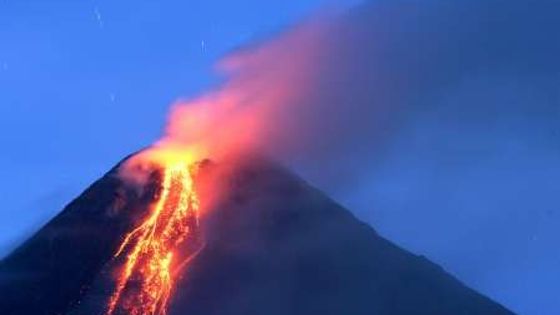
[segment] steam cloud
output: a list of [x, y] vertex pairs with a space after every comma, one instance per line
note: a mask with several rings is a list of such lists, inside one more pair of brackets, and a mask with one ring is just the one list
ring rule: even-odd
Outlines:
[[[220, 62], [219, 68], [226, 73], [226, 82], [215, 90], [196, 99], [174, 104], [163, 142], [188, 145], [199, 142], [211, 142], [216, 152], [229, 152], [234, 147], [253, 146], [310, 170], [317, 169], [317, 173], [340, 176], [328, 165], [365, 165], [384, 151], [379, 146], [386, 143], [418, 114], [439, 110], [447, 112], [458, 110], [468, 115], [486, 115], [485, 120], [522, 111], [525, 104], [512, 105], [518, 108], [502, 108], [500, 104], [470, 104], [451, 109], [454, 104], [440, 104], [449, 91], [473, 81], [478, 77], [507, 76], [557, 82], [560, 65], [556, 60], [560, 52], [560, 46], [553, 31], [558, 24], [555, 18], [559, 5], [552, 1], [509, 1], [506, 5], [500, 0], [450, 3], [444, 1], [430, 1], [422, 3], [403, 1], [376, 1], [335, 16], [323, 16], [301, 24], [275, 38], [248, 47], [229, 56]], [[551, 105], [541, 103], [533, 105], [543, 118], [550, 117]], [[359, 168], [345, 167], [343, 178], [353, 179], [356, 172], [363, 173]]]

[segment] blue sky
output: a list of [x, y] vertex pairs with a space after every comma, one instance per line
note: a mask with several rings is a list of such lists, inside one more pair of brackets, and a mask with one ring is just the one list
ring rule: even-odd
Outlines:
[[263, 3], [258, 1], [189, 1], [188, 5], [183, 1], [125, 1], [117, 4], [113, 1], [55, 1], [1, 1], [0, 6], [0, 118], [0, 144], [3, 148], [0, 160], [10, 181], [4, 183], [8, 198], [0, 211], [3, 243], [19, 239], [23, 231], [34, 228], [51, 216], [75, 195], [124, 156], [149, 144], [160, 135], [170, 103], [180, 97], [191, 96], [216, 82], [212, 66], [217, 59], [243, 43], [280, 31], [284, 27], [309, 14], [324, 2], [318, 0]]
[[[325, 72], [336, 74], [339, 69], [352, 68], [358, 75], [322, 83], [341, 91], [333, 99], [347, 101], [346, 88], [359, 95], [350, 101], [382, 103], [398, 110], [390, 131], [370, 127], [369, 117], [379, 112], [348, 108], [356, 128], [343, 128], [327, 147], [336, 151], [326, 159], [292, 165], [298, 172], [353, 211], [389, 239], [440, 264], [469, 285], [523, 314], [555, 314], [560, 305], [554, 294], [560, 290], [560, 254], [556, 244], [560, 236], [560, 71], [557, 15], [560, 7], [547, 0], [533, 2], [517, 0], [509, 2], [474, 0], [445, 5], [440, 1], [417, 1], [410, 7], [389, 4], [355, 9], [348, 17], [353, 40], [341, 40], [332, 50], [337, 62]], [[234, 48], [272, 36], [327, 4], [343, 7], [355, 4], [344, 0], [252, 1], [135, 1], [5, 0], [0, 2], [0, 135], [3, 205], [0, 209], [0, 254], [3, 254], [58, 212], [63, 206], [126, 155], [148, 145], [161, 134], [169, 104], [181, 97], [193, 96], [218, 82], [212, 68], [215, 61]], [[379, 132], [385, 135], [381, 145], [356, 131]]]

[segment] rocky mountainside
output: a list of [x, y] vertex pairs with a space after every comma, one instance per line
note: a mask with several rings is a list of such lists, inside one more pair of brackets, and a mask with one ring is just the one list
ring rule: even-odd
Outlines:
[[[287, 170], [268, 160], [256, 158], [237, 164], [218, 176], [225, 193], [214, 203], [204, 222], [204, 247], [177, 278], [168, 315], [305, 315], [438, 314], [513, 314], [507, 309], [467, 287], [426, 258], [409, 253], [381, 237], [369, 226], [356, 219], [351, 213]], [[128, 186], [112, 170], [89, 188], [51, 221], [0, 263], [0, 313], [17, 315], [102, 314], [111, 291], [112, 257], [125, 233], [134, 227], [154, 196], [153, 189], [149, 187], [140, 191]]]

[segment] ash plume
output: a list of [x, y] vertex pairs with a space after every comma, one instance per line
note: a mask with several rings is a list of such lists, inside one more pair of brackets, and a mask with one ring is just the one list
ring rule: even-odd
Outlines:
[[[179, 101], [172, 107], [163, 142], [179, 145], [210, 141], [215, 153], [231, 152], [236, 147], [255, 147], [287, 160], [301, 163], [326, 164], [315, 168], [325, 171], [333, 160], [347, 165], [370, 160], [380, 151], [378, 146], [386, 142], [415, 112], [433, 110], [442, 94], [481, 74], [496, 75], [512, 73], [521, 76], [536, 76], [543, 80], [555, 80], [560, 67], [555, 57], [560, 50], [558, 42], [552, 38], [553, 12], [558, 12], [558, 5], [550, 1], [539, 1], [532, 5], [525, 1], [514, 1], [505, 6], [499, 1], [477, 1], [466, 3], [391, 1], [375, 1], [357, 7], [347, 12], [316, 17], [302, 23], [275, 37], [239, 50], [219, 61], [218, 68], [225, 76], [225, 82], [214, 90], [191, 100]], [[480, 106], [499, 106], [470, 104], [460, 110], [477, 114]], [[495, 108], [491, 112], [508, 110]]]

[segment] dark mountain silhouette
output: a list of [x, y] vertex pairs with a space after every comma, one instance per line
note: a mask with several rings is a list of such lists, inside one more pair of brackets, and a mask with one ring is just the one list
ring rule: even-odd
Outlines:
[[120, 243], [122, 235], [131, 228], [138, 217], [137, 212], [144, 210], [149, 202], [149, 192], [139, 197], [137, 192], [122, 181], [117, 175], [118, 165], [87, 189], [77, 198], [65, 207], [62, 212], [49, 222], [28, 240], [0, 262], [0, 314], [27, 315], [42, 315], [63, 314], [77, 303], [87, 291], [88, 287], [112, 256]]
[[[359, 221], [349, 212], [285, 169], [265, 159], [249, 158], [224, 172], [215, 171], [221, 166], [211, 165], [204, 169], [214, 174], [225, 192], [213, 206], [203, 225], [205, 246], [178, 278], [169, 310], [169, 315], [286, 315], [335, 314], [339, 315], [384, 314], [390, 315], [409, 314], [471, 314], [513, 314], [505, 308], [465, 286], [438, 266], [421, 256], [413, 255], [382, 238], [369, 226]], [[117, 176], [115, 168], [95, 183], [44, 227], [0, 263], [0, 315], [102, 314], [108, 297], [111, 293], [112, 257], [126, 232], [136, 225], [154, 196], [153, 184], [141, 190], [126, 183]], [[152, 182], [156, 182], [158, 175], [154, 172]]]

